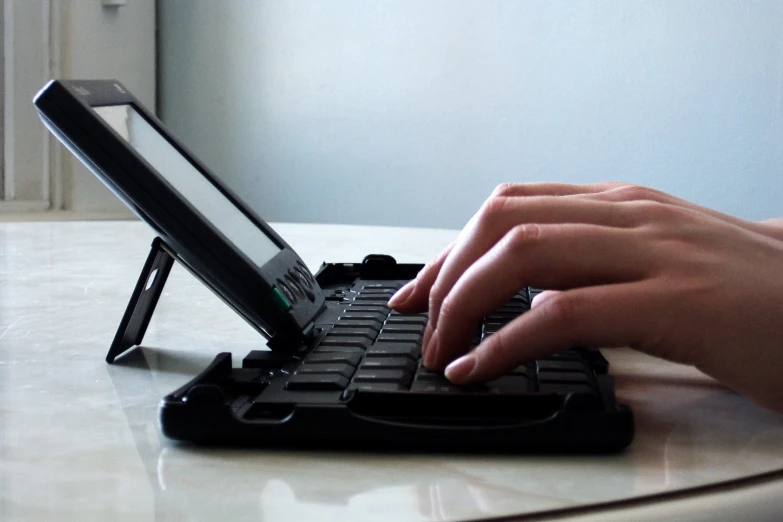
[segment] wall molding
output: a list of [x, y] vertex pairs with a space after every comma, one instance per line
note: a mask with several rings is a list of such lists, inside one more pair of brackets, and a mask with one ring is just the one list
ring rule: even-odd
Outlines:
[[0, 216], [7, 214], [15, 214], [33, 212], [40, 212], [48, 210], [49, 206], [48, 202], [42, 200], [40, 201], [26, 201], [12, 200], [10, 201], [0, 201]]
[[59, 62], [55, 40], [59, 24], [59, 0], [4, 0], [2, 5], [3, 13], [3, 105], [4, 109], [3, 128], [3, 157], [4, 161], [3, 192], [4, 203], [12, 204], [17, 208], [31, 211], [52, 208], [54, 203], [61, 204], [61, 182], [58, 167], [62, 161], [54, 156], [61, 154], [52, 145], [52, 137], [39, 120], [32, 104], [32, 98], [39, 88], [56, 73]]

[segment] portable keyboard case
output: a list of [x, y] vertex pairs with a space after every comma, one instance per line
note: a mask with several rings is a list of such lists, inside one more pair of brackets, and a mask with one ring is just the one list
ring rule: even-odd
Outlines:
[[[418, 273], [422, 265], [400, 264], [387, 255], [369, 255], [360, 263], [324, 264], [314, 277], [291, 247], [205, 167], [122, 85], [112, 80], [81, 81], [50, 81], [34, 99], [40, 116], [49, 129], [160, 236], [154, 241], [106, 359], [111, 364], [123, 353], [140, 344], [173, 263], [177, 261], [269, 340], [269, 350], [253, 350], [236, 368], [230, 353], [222, 353], [199, 375], [161, 401], [159, 412], [161, 430], [169, 438], [207, 444], [388, 449], [547, 452], [607, 452], [623, 450], [633, 439], [634, 423], [630, 408], [617, 403], [606, 360], [597, 349], [573, 349], [519, 367], [498, 380], [460, 389], [420, 364], [420, 339], [427, 315], [403, 316], [385, 306], [392, 293]], [[534, 290], [526, 288], [485, 320], [476, 332], [475, 345], [527, 309]], [[226, 217], [245, 225], [247, 233], [267, 243], [266, 252], [254, 252], [255, 242], [232, 236]], [[201, 195], [185, 196], [198, 183], [227, 214], [211, 214], [198, 205]], [[162, 154], [181, 167], [169, 173], [165, 162], [156, 167]], [[112, 117], [130, 128], [110, 127]], [[131, 147], [128, 142], [132, 134], [141, 141]]]
[[[634, 425], [630, 408], [616, 403], [613, 378], [608, 373], [608, 365], [598, 349], [573, 350], [521, 367], [516, 373], [466, 391], [421, 368], [415, 349], [403, 339], [383, 343], [384, 332], [391, 323], [404, 328], [406, 321], [415, 326], [415, 316], [387, 315], [375, 341], [362, 337], [347, 337], [340, 332], [341, 311], [357, 306], [367, 309], [388, 298], [388, 292], [415, 276], [422, 265], [398, 264], [389, 256], [369, 256], [360, 264], [324, 264], [315, 277], [327, 296], [327, 312], [316, 325], [315, 349], [303, 346], [292, 355], [281, 356], [269, 351], [253, 351], [244, 358], [240, 367], [233, 367], [231, 353], [222, 353], [198, 376], [162, 400], [159, 414], [164, 433], [171, 438], [211, 444], [228, 444], [387, 450], [448, 450], [482, 452], [611, 452], [623, 449], [632, 441]], [[344, 325], [356, 333], [356, 324], [368, 322], [358, 317]], [[359, 288], [369, 286], [373, 292], [362, 302]], [[297, 375], [305, 378], [295, 390], [289, 389]], [[518, 385], [519, 379], [527, 383], [525, 392]], [[375, 349], [382, 344], [393, 351]], [[322, 372], [331, 362], [331, 373]], [[301, 373], [310, 368], [319, 373]], [[322, 358], [311, 364], [313, 356]]]

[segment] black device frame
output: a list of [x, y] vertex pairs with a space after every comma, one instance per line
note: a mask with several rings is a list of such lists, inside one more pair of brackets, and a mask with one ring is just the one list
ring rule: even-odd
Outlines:
[[[270, 349], [285, 350], [297, 346], [309, 336], [313, 321], [323, 307], [325, 299], [316, 281], [296, 252], [261, 218], [207, 168], [127, 89], [116, 80], [50, 80], [35, 97], [34, 103], [42, 120], [57, 138], [161, 237], [158, 262], [163, 266], [166, 255], [179, 261], [256, 329], [268, 339]], [[111, 105], [130, 105], [207, 179], [211, 184], [280, 248], [279, 252], [260, 269], [251, 261], [196, 209], [187, 201], [105, 121], [91, 108]], [[271, 295], [277, 284], [294, 266], [304, 271], [311, 281], [314, 297], [300, 298], [290, 310], [283, 310]], [[132, 320], [127, 310], [119, 333], [106, 360], [111, 360], [119, 353], [117, 348], [144, 334]], [[150, 304], [154, 307], [157, 297]]]

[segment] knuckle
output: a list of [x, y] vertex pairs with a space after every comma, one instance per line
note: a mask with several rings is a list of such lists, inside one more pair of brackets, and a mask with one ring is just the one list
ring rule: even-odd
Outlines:
[[490, 199], [500, 197], [506, 197], [514, 195], [518, 192], [519, 185], [517, 184], [507, 182], [497, 185], [491, 194]]
[[689, 220], [693, 213], [688, 209], [675, 205], [647, 199], [649, 200], [638, 201], [632, 202], [632, 208], [635, 213], [643, 218], [643, 220], [649, 223], [656, 223], [661, 224]]
[[612, 190], [620, 201], [660, 201], [662, 193], [656, 190], [644, 186], [628, 184], [624, 184]]
[[550, 298], [541, 306], [542, 312], [548, 314], [550, 321], [566, 331], [574, 331], [577, 327], [579, 318], [578, 305], [570, 295], [563, 293]]
[[480, 211], [479, 222], [483, 223], [496, 221], [500, 215], [504, 214], [508, 207], [509, 202], [509, 198], [502, 196], [494, 197], [486, 201]]
[[542, 234], [542, 230], [539, 225], [531, 223], [525, 223], [514, 227], [506, 236], [506, 243], [508, 248], [513, 251], [520, 251], [526, 249], [532, 243], [541, 238]]

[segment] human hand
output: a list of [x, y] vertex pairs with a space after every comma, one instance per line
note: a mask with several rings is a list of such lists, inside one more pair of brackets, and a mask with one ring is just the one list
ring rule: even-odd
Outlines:
[[[674, 362], [690, 364], [764, 406], [783, 411], [783, 385], [779, 385], [783, 364], [783, 229], [778, 222], [751, 222], [722, 214], [650, 189], [617, 183], [576, 185], [548, 184], [504, 185], [498, 188], [463, 230], [459, 238], [392, 299], [389, 305], [402, 312], [419, 312], [429, 308], [430, 319], [423, 342], [424, 364], [433, 369], [446, 368], [446, 376], [457, 384], [490, 380], [523, 363], [575, 346], [628, 346]], [[467, 352], [476, 323], [525, 286], [553, 289], [539, 297], [532, 310], [507, 325], [464, 357], [453, 360]]]

